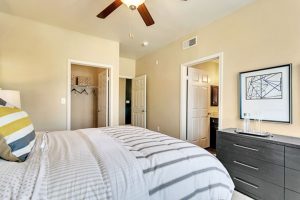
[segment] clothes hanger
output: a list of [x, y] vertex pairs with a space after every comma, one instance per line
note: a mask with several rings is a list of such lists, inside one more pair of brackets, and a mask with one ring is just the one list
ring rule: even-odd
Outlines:
[[86, 89], [83, 89], [81, 93], [81, 94], [84, 93], [87, 95], [88, 95], [88, 91], [87, 93]]
[[78, 92], [74, 87], [71, 91], [71, 92], [75, 92], [76, 95]]

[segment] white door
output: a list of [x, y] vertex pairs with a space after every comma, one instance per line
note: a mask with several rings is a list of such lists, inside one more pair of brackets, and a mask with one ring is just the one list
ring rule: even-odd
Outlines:
[[108, 91], [108, 81], [109, 79], [108, 74], [108, 70], [104, 70], [104, 71], [98, 74], [98, 127], [104, 127], [108, 126], [108, 100], [109, 96]]
[[135, 126], [146, 128], [146, 75], [142, 75], [144, 76], [137, 77], [133, 79], [132, 80], [132, 125]]
[[187, 126], [187, 139], [188, 141], [205, 148], [209, 147], [209, 118], [208, 113], [209, 99], [209, 94], [208, 75], [204, 71], [197, 69], [189, 67], [188, 70], [188, 105], [187, 112], [188, 110], [187, 117], [188, 121]]

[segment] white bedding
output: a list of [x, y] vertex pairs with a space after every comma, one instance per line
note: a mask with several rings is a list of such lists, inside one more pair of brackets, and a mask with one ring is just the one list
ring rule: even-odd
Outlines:
[[171, 137], [144, 129], [129, 126], [111, 128], [89, 129], [74, 131], [53, 132], [38, 136], [36, 145], [28, 160], [22, 163], [0, 161], [0, 199], [102, 199], [131, 200], [164, 199], [168, 200], [183, 199], [210, 199], [214, 200], [221, 199], [231, 199], [234, 186], [226, 170], [216, 158], [203, 149]]

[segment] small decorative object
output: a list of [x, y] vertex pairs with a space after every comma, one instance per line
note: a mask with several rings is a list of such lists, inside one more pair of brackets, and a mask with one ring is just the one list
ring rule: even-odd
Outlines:
[[211, 106], [218, 106], [218, 101], [219, 87], [217, 86], [213, 86], [212, 84], [211, 89]]
[[250, 113], [244, 113], [243, 129], [243, 132], [248, 133], [246, 132], [251, 132], [250, 123]]
[[253, 136], [264, 137], [268, 137], [272, 135], [268, 132], [259, 132], [261, 133], [255, 132], [253, 132], [249, 131], [251, 132], [246, 132], [242, 130], [238, 129], [236, 129], [235, 132], [239, 134], [251, 135]]
[[254, 127], [252, 131], [256, 133], [260, 133], [262, 132], [261, 123], [261, 115], [260, 113], [256, 113], [254, 117]]
[[89, 80], [89, 78], [84, 76], [78, 76], [77, 78], [77, 82], [79, 83], [76, 83], [80, 86], [88, 86]]
[[[266, 137], [270, 136], [270, 133], [266, 132], [263, 132], [261, 129], [261, 117], [260, 113], [256, 113], [255, 116], [251, 116], [250, 113], [244, 113], [243, 129], [242, 130], [238, 129], [235, 130], [235, 132], [241, 134], [245, 134], [255, 136]], [[254, 122], [252, 124], [250, 118], [254, 118]]]
[[248, 113], [251, 117], [252, 120], [256, 113], [260, 113], [259, 120], [278, 122], [292, 123], [292, 119], [291, 110], [292, 104], [291, 93], [292, 95], [291, 87], [292, 63], [284, 65], [273, 67], [250, 71], [240, 73], [240, 118], [243, 119], [245, 118], [245, 114]]
[[76, 76], [74, 75], [72, 75], [71, 80], [71, 85], [76, 85]]

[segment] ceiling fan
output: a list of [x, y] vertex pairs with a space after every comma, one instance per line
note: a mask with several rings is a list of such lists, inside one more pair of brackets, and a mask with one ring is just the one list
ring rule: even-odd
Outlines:
[[120, 6], [124, 3], [126, 5], [132, 10], [136, 10], [137, 9], [141, 16], [147, 26], [150, 26], [154, 24], [155, 23], [147, 8], [145, 4], [144, 5], [145, 0], [116, 0], [107, 7], [100, 13], [96, 16], [99, 18], [100, 18], [104, 19]]

